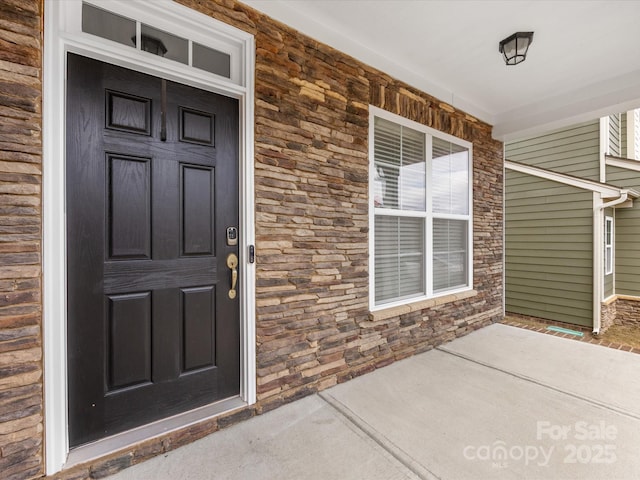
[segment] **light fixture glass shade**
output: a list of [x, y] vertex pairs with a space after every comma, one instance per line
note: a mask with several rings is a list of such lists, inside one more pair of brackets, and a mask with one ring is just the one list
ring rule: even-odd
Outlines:
[[149, 52], [156, 55], [164, 57], [168, 50], [167, 49], [162, 41], [158, 38], [153, 37], [149, 35], [141, 34], [141, 39], [142, 43], [141, 48], [144, 51]]
[[516, 65], [524, 61], [529, 47], [532, 42], [534, 32], [517, 32], [501, 41], [499, 44], [499, 52], [503, 54], [503, 57], [507, 65]]

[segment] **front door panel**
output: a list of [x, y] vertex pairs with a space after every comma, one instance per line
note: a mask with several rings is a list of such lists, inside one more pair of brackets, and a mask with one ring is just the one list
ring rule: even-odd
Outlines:
[[238, 225], [238, 101], [69, 53], [68, 59], [66, 196], [67, 212], [69, 421], [70, 445], [75, 446], [219, 400], [239, 395], [239, 302], [230, 298], [231, 272], [226, 263], [226, 256], [239, 248], [226, 243], [226, 228]]

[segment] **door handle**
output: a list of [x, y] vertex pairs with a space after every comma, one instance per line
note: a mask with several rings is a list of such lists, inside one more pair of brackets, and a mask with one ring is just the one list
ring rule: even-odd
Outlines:
[[231, 288], [228, 293], [229, 299], [233, 299], [237, 296], [236, 288], [238, 273], [237, 269], [238, 263], [238, 258], [235, 253], [230, 253], [227, 257], [226, 262], [228, 267], [231, 271]]

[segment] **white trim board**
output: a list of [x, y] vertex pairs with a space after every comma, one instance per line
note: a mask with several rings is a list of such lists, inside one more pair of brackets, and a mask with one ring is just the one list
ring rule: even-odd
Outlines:
[[504, 163], [506, 169], [535, 176], [541, 178], [601, 194], [603, 198], [607, 198], [620, 197], [624, 192], [628, 192], [629, 196], [635, 198], [640, 197], [640, 193], [634, 190], [622, 188], [581, 178], [544, 169], [507, 160]]
[[[255, 49], [254, 36], [169, 0], [86, 0], [91, 4], [168, 31], [232, 54], [232, 73], [229, 79], [81, 32], [81, 0], [45, 0], [43, 118], [43, 331], [44, 353], [45, 466], [48, 476], [60, 471], [68, 460], [66, 333], [66, 286], [65, 143], [65, 86], [67, 53], [72, 52], [134, 70], [161, 77], [239, 100], [240, 132], [240, 264], [243, 268], [240, 280], [241, 332], [240, 358], [241, 362], [240, 399], [244, 405], [256, 403], [255, 302], [255, 265], [248, 262], [248, 249], [255, 242], [254, 177], [254, 95]], [[183, 422], [171, 423], [171, 429], [176, 429], [219, 413], [215, 408], [198, 409], [202, 415], [183, 415]], [[119, 443], [107, 447], [111, 450], [125, 446]], [[99, 450], [97, 455], [104, 455], [109, 451]], [[236, 402], [228, 408], [238, 408]]]
[[616, 300], [620, 300], [635, 301], [640, 302], [640, 296], [636, 296], [620, 294], [616, 294], [615, 297]]
[[605, 162], [607, 166], [612, 166], [629, 170], [640, 172], [640, 161], [637, 160], [620, 158], [616, 157], [606, 156], [605, 158]]

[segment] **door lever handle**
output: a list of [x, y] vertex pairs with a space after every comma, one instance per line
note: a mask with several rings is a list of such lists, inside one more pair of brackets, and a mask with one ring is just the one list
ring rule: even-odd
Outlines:
[[238, 275], [237, 267], [238, 265], [238, 258], [235, 253], [230, 253], [227, 257], [226, 262], [228, 267], [231, 271], [231, 288], [228, 293], [229, 298], [233, 299], [237, 296], [236, 287]]

